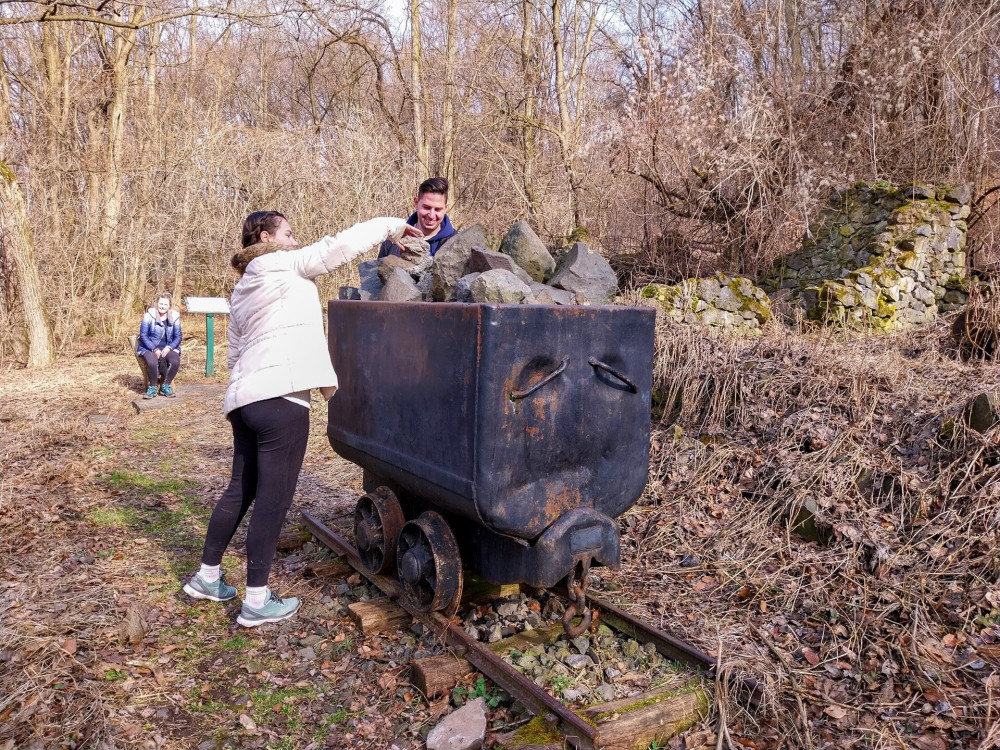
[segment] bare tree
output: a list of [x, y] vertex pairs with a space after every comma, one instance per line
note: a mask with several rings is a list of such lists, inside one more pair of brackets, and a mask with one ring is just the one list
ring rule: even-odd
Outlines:
[[34, 244], [23, 193], [12, 170], [0, 159], [0, 268], [13, 279], [13, 285], [19, 300], [24, 323], [24, 332], [27, 339], [27, 354], [26, 365], [30, 367], [43, 366], [52, 362], [55, 357], [54, 344], [35, 256]]

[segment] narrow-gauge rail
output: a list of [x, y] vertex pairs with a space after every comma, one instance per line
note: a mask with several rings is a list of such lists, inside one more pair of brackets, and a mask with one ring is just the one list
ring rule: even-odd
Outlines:
[[[307, 527], [316, 538], [337, 554], [343, 557], [357, 570], [412, 616], [437, 633], [444, 643], [537, 716], [543, 717], [552, 730], [559, 732], [570, 745], [581, 750], [596, 750], [609, 743], [602, 736], [602, 727], [588, 722], [516, 670], [502, 658], [456, 625], [441, 611], [422, 611], [407, 597], [399, 580], [370, 571], [361, 560], [356, 549], [340, 535], [304, 510], [302, 516]], [[600, 613], [600, 620], [609, 627], [642, 643], [652, 643], [660, 654], [691, 669], [703, 671], [709, 678], [714, 678], [716, 662], [713, 657], [686, 643], [633, 617], [610, 603], [591, 596], [591, 603]], [[755, 707], [761, 699], [760, 684], [749, 678], [743, 678], [739, 689], [746, 702]]]

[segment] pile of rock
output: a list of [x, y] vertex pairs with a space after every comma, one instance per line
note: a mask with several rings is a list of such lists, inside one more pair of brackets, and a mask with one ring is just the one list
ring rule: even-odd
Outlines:
[[767, 294], [750, 280], [742, 277], [729, 277], [723, 274], [700, 279], [691, 278], [674, 285], [651, 284], [643, 289], [642, 297], [658, 300], [665, 313], [676, 323], [703, 326], [714, 332], [725, 329], [734, 333], [760, 333], [761, 327], [771, 316], [770, 300]]
[[616, 634], [600, 622], [593, 631], [573, 638], [561, 633], [561, 618], [565, 608], [559, 599], [544, 591], [533, 597], [521, 593], [497, 599], [489, 604], [469, 608], [461, 617], [462, 626], [470, 636], [484, 642], [494, 643], [522, 632], [545, 628], [560, 630], [559, 636], [553, 639], [543, 638], [539, 643], [526, 638], [518, 647], [497, 652], [514, 668], [558, 699], [578, 705], [588, 705], [639, 694], [649, 687], [677, 680], [679, 689], [686, 680], [674, 664], [658, 653], [652, 643], [642, 644], [631, 638]]
[[342, 287], [340, 293], [341, 299], [372, 300], [403, 302], [419, 301], [565, 305], [610, 304], [618, 292], [617, 275], [600, 255], [590, 251], [585, 243], [577, 242], [561, 254], [558, 262], [526, 222], [518, 221], [508, 231], [499, 245], [499, 252], [490, 250], [483, 226], [478, 224], [458, 233], [442, 245], [432, 258], [427, 242], [418, 238], [404, 238], [401, 254], [359, 264], [361, 287]]
[[834, 193], [831, 204], [810, 227], [800, 250], [780, 260], [773, 276], [762, 283], [768, 290], [787, 289], [793, 302], [804, 308], [808, 319], [863, 326], [879, 330], [892, 330], [933, 320], [939, 313], [958, 309], [967, 302], [965, 245], [970, 196], [970, 186], [936, 186], [914, 183], [894, 188], [887, 183], [858, 184], [854, 188]]

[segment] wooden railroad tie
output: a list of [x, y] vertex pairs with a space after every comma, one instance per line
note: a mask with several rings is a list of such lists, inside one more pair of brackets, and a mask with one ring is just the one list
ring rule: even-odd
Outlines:
[[413, 617], [407, 611], [391, 601], [388, 597], [369, 600], [365, 602], [356, 602], [348, 605], [349, 615], [365, 636], [387, 631], [406, 630], [412, 625]]

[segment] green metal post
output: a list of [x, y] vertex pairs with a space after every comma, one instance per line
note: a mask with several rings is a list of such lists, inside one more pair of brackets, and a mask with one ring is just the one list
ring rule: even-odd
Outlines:
[[214, 375], [214, 314], [206, 313], [207, 344], [206, 365], [205, 376], [208, 377]]

